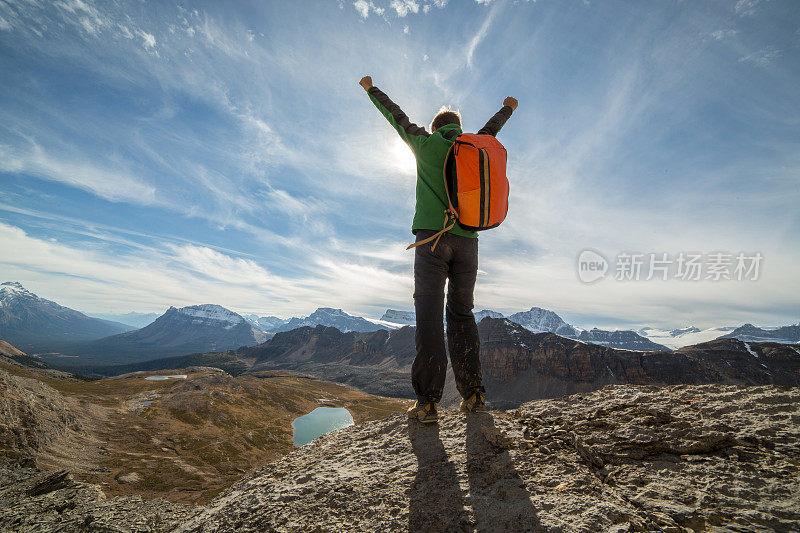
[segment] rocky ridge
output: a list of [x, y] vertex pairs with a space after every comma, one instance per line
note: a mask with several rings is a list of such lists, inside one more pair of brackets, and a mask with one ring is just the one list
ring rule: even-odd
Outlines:
[[85, 435], [86, 415], [81, 415], [86, 411], [74, 399], [65, 397], [56, 390], [36, 379], [15, 376], [0, 368], [0, 448], [0, 464], [35, 464], [34, 455], [55, 441], [62, 439], [74, 442]]
[[438, 426], [413, 423], [400, 414], [331, 433], [253, 472], [205, 506], [197, 508], [127, 496], [106, 498], [97, 486], [74, 482], [66, 472], [39, 473], [29, 469], [0, 469], [0, 529], [62, 531], [66, 528], [105, 531], [554, 531], [661, 531], [683, 533], [706, 531], [796, 531], [800, 520], [800, 389], [771, 386], [685, 385], [666, 387], [617, 385], [590, 393], [527, 403], [511, 413], [493, 412], [466, 415], [450, 411], [441, 412]]
[[193, 507], [158, 500], [148, 501], [138, 496], [120, 496], [108, 499], [98, 485], [75, 481], [69, 471], [40, 472], [32, 468], [10, 469], [0, 467], [0, 530], [11, 531], [61, 532], [70, 531], [125, 532], [140, 532], [173, 531], [197, 512]]
[[178, 530], [186, 532], [231, 530], [244, 531], [667, 531], [793, 531], [800, 523], [800, 445], [800, 389], [705, 385], [668, 387], [610, 386], [590, 394], [527, 403], [514, 413], [442, 414], [439, 426], [424, 426], [398, 415], [330, 434], [249, 476], [216, 499]]

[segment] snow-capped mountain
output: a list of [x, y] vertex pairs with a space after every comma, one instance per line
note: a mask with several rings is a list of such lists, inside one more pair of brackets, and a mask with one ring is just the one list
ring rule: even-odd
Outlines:
[[378, 321], [371, 321], [359, 316], [351, 315], [340, 309], [328, 308], [318, 308], [315, 312], [305, 318], [293, 317], [275, 329], [274, 332], [282, 332], [306, 326], [314, 327], [320, 325], [336, 328], [343, 332], [347, 332], [351, 331], [362, 332], [375, 331], [383, 329], [394, 329], [387, 325], [383, 324]]
[[521, 325], [533, 333], [551, 332], [566, 337], [573, 337], [578, 335], [578, 331], [572, 326], [568, 324], [558, 315], [555, 312], [537, 307], [532, 307], [529, 311], [525, 311], [512, 314], [507, 318], [510, 320]]
[[260, 329], [268, 333], [271, 333], [277, 330], [277, 329], [289, 320], [273, 316], [260, 316], [253, 313], [249, 314], [242, 315], [248, 322]]
[[131, 330], [132, 328], [123, 324], [90, 317], [80, 312], [40, 297], [24, 288], [19, 282], [5, 282], [0, 285], [0, 338], [9, 342], [28, 352], [47, 351], [56, 348], [66, 342], [91, 340]]
[[130, 312], [128, 313], [92, 313], [91, 316], [97, 318], [121, 323], [136, 328], [141, 328], [147, 326], [160, 316], [158, 313], [150, 313]]
[[[221, 306], [212, 304], [205, 304], [179, 308], [171, 307], [162, 315], [146, 327], [125, 333], [108, 337], [73, 347], [70, 353], [80, 356], [75, 360], [68, 361], [71, 366], [129, 363], [169, 356], [203, 352], [222, 351], [262, 343], [268, 337], [263, 331], [253, 326], [240, 315]], [[63, 366], [64, 361], [53, 361], [59, 363]]]
[[475, 318], [476, 323], [478, 323], [482, 320], [487, 317], [494, 318], [505, 318], [503, 314], [492, 310], [488, 310], [484, 309], [485, 310], [478, 311], [473, 313]]
[[[578, 340], [589, 343], [607, 346], [620, 349], [635, 350], [668, 350], [666, 346], [655, 343], [630, 330], [618, 330], [612, 331], [595, 328], [591, 330], [583, 330], [567, 323], [555, 312], [537, 307], [533, 307], [529, 310], [512, 314], [506, 318], [534, 333], [550, 332], [564, 337]], [[503, 318], [502, 314], [491, 311], [480, 311], [476, 316], [482, 313], [493, 318]]]
[[382, 321], [398, 324], [415, 325], [416, 322], [415, 311], [404, 311], [389, 309], [387, 309], [380, 319]]
[[773, 342], [787, 344], [792, 344], [800, 342], [800, 324], [779, 327], [770, 329], [760, 328], [748, 323], [735, 329], [729, 333], [722, 336], [719, 338], [736, 338], [745, 342]]
[[656, 343], [649, 339], [642, 336], [631, 330], [619, 330], [611, 331], [594, 328], [593, 329], [581, 331], [579, 335], [573, 338], [584, 342], [621, 349], [647, 351], [653, 350], [662, 351], [670, 350], [667, 346]]
[[720, 327], [701, 329], [693, 326], [669, 330], [647, 327], [638, 330], [638, 334], [647, 338], [656, 343], [664, 345], [671, 349], [678, 349], [683, 347], [707, 342], [719, 338], [735, 329], [732, 327]]
[[[588, 332], [567, 323], [555, 312], [537, 307], [533, 307], [527, 311], [518, 312], [506, 317], [500, 312], [486, 309], [474, 312], [476, 323], [480, 323], [486, 317], [497, 319], [507, 318], [510, 322], [516, 324], [533, 333], [551, 332], [561, 336], [586, 342], [623, 349], [634, 350], [667, 350], [667, 347], [650, 341], [635, 332], [629, 330], [613, 331], [601, 330], [596, 328]], [[397, 311], [389, 309], [381, 319], [410, 324], [415, 324], [415, 313], [408, 311]]]
[[221, 327], [225, 329], [230, 329], [236, 326], [246, 323], [245, 319], [240, 315], [221, 306], [213, 304], [205, 304], [201, 305], [189, 306], [181, 308], [170, 307], [167, 314], [171, 311], [184, 317], [189, 317], [191, 324], [196, 326], [213, 327]]

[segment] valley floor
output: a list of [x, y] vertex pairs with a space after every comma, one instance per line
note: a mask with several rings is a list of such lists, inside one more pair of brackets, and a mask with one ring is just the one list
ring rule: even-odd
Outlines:
[[356, 423], [387, 417], [389, 413], [405, 410], [406, 402], [368, 395], [345, 386], [278, 372], [233, 377], [209, 367], [161, 373], [170, 375], [185, 374], [187, 379], [146, 380], [147, 372], [93, 381], [63, 379], [34, 370], [4, 364], [0, 370], [0, 388], [4, 393], [4, 405], [0, 407], [0, 463], [32, 465], [43, 471], [69, 470], [76, 481], [97, 484], [106, 496], [131, 495], [191, 504], [204, 504], [255, 467], [293, 451], [291, 421], [323, 404], [348, 408]]

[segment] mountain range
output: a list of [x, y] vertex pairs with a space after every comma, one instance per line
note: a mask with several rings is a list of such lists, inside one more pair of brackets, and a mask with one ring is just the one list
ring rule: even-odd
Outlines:
[[[475, 320], [479, 323], [486, 317], [496, 319], [505, 318], [517, 324], [534, 333], [550, 332], [564, 337], [621, 349], [642, 350], [664, 350], [669, 348], [665, 345], [657, 343], [636, 332], [629, 330], [608, 331], [595, 328], [589, 331], [578, 328], [567, 323], [554, 311], [532, 306], [530, 310], [513, 313], [506, 318], [501, 312], [486, 309], [474, 312]], [[415, 324], [415, 313], [408, 311], [399, 311], [390, 309], [385, 312], [381, 320], [392, 320], [401, 321], [405, 324]]]
[[340, 309], [322, 307], [317, 309], [311, 314], [305, 317], [293, 317], [289, 319], [283, 319], [273, 316], [259, 316], [255, 314], [248, 314], [243, 316], [253, 325], [270, 334], [288, 331], [301, 327], [309, 326], [314, 327], [320, 325], [336, 328], [343, 332], [355, 331], [359, 332], [374, 331], [382, 329], [391, 329], [400, 325], [384, 319], [378, 320], [372, 320], [359, 316], [349, 314]]
[[284, 319], [274, 316], [260, 316], [257, 314], [250, 313], [242, 315], [246, 320], [256, 327], [269, 334], [274, 333], [278, 328], [286, 323], [288, 319]]
[[[204, 351], [222, 351], [263, 342], [268, 338], [265, 333], [248, 322], [240, 315], [218, 305], [205, 304], [179, 308], [171, 307], [162, 315], [146, 327], [84, 343], [76, 344], [64, 349], [62, 354], [43, 357], [63, 367], [77, 368], [88, 365], [128, 363]], [[76, 356], [65, 360], [64, 355]]]
[[769, 330], [757, 327], [751, 324], [747, 324], [735, 329], [730, 333], [720, 338], [735, 338], [749, 342], [768, 342], [791, 343], [796, 343], [800, 342], [800, 324], [785, 326]]
[[[349, 314], [340, 309], [321, 307], [308, 316], [283, 319], [273, 316], [249, 314], [245, 317], [217, 305], [209, 304], [179, 308], [171, 307], [162, 315], [152, 320], [147, 314], [133, 313], [114, 315], [123, 319], [149, 321], [146, 326], [135, 330], [126, 325], [91, 317], [35, 295], [16, 282], [5, 282], [0, 287], [0, 338], [5, 338], [31, 352], [56, 352], [43, 357], [56, 366], [73, 369], [84, 366], [94, 367], [115, 364], [129, 364], [168, 357], [230, 350], [262, 343], [274, 334], [288, 332], [302, 328], [322, 326], [335, 328], [343, 333], [364, 333], [405, 329], [404, 322], [414, 323], [414, 312], [388, 309], [379, 321]], [[641, 351], [662, 351], [705, 342], [718, 338], [737, 338], [750, 342], [772, 342], [795, 343], [799, 338], [800, 325], [769, 329], [758, 328], [749, 323], [739, 328], [713, 328], [702, 330], [692, 327], [670, 330], [644, 328], [636, 332], [629, 330], [608, 331], [596, 328], [584, 330], [567, 323], [555, 312], [537, 307], [511, 314], [507, 319], [533, 333], [549, 332], [572, 340], [619, 349]], [[485, 309], [474, 313], [477, 320], [506, 318], [499, 312]]]
[[5, 282], [0, 285], [0, 337], [27, 352], [36, 352], [44, 350], [52, 350], [62, 345], [74, 342], [100, 338], [129, 331], [135, 328], [124, 324], [90, 317], [80, 312], [40, 297], [24, 288], [19, 282]]
[[[507, 319], [494, 319], [487, 316], [478, 326], [481, 343], [482, 370], [488, 399], [495, 406], [510, 407], [525, 401], [595, 390], [609, 384], [648, 384], [653, 385], [719, 383], [746, 385], [769, 384], [788, 386], [800, 386], [800, 349], [777, 343], [749, 343], [734, 339], [720, 339], [675, 351], [625, 350], [569, 339], [550, 332], [535, 333]], [[200, 364], [208, 366], [225, 365], [244, 373], [283, 370], [347, 384], [368, 393], [386, 396], [411, 397], [410, 370], [415, 355], [413, 327], [407, 326], [400, 329], [344, 333], [334, 327], [306, 326], [277, 334], [263, 344], [215, 354], [208, 353], [174, 358], [174, 368]], [[447, 377], [443, 405], [454, 405], [459, 399], [451, 375]], [[142, 369], [169, 368], [161, 360], [123, 367], [125, 372]], [[99, 374], [109, 375], [115, 373], [113, 366], [97, 370]]]

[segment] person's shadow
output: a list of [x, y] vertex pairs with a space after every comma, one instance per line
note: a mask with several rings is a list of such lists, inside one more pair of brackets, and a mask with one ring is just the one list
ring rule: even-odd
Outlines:
[[[469, 490], [467, 499], [460, 485], [455, 465], [449, 461], [444, 445], [440, 438], [438, 425], [425, 425], [415, 421], [408, 421], [409, 438], [418, 464], [417, 474], [409, 491], [409, 532], [503, 531], [532, 532], [544, 531], [537, 516], [535, 508], [508, 451], [489, 444], [482, 427], [495, 430], [494, 418], [489, 412], [467, 414], [466, 419], [466, 466]], [[472, 507], [472, 513], [467, 512], [466, 503]]]
[[495, 429], [494, 418], [489, 412], [466, 414], [466, 449], [470, 499], [477, 531], [512, 531], [517, 532], [544, 531], [523, 481], [513, 464], [512, 459], [507, 449], [498, 448], [489, 443], [482, 429], [485, 425], [491, 432]]
[[439, 428], [437, 424], [423, 424], [409, 419], [408, 426], [409, 437], [418, 465], [417, 473], [409, 492], [409, 521], [408, 528], [410, 532], [445, 532], [472, 531], [474, 526], [464, 505], [464, 498], [455, 467], [448, 459], [444, 446], [439, 436]]

